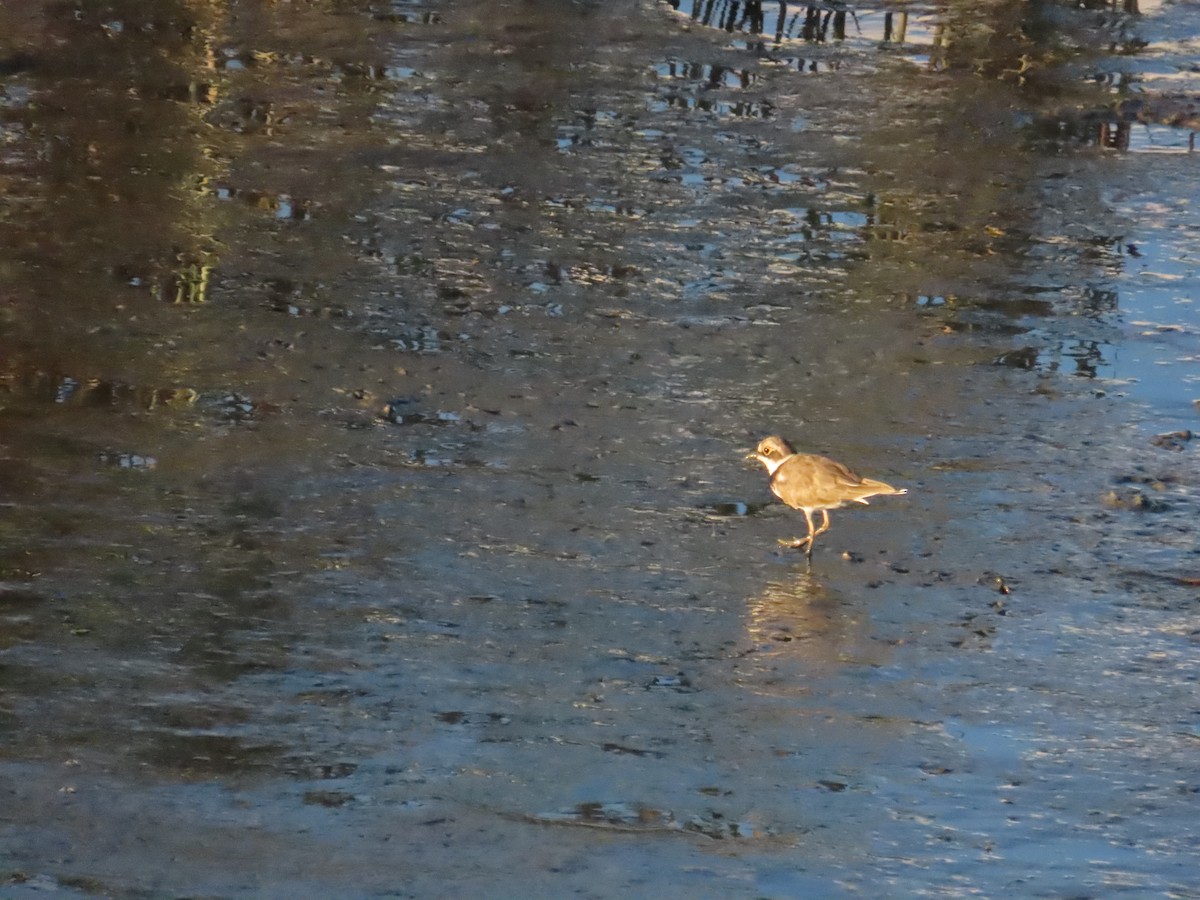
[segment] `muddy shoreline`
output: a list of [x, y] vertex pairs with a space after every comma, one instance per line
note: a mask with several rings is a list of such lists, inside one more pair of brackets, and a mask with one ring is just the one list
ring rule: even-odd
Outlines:
[[[864, 6], [841, 36], [713, 28], [665, 5], [348, 4], [201, 6], [123, 1], [103, 8], [40, 3], [4, 12], [0, 247], [0, 896], [257, 897], [657, 896], [665, 897], [1196, 895], [1196, 521], [1200, 439], [1156, 437], [1197, 427], [1197, 335], [1186, 128], [1151, 123], [1116, 147], [1079, 125], [1126, 78], [1151, 91], [1164, 70], [1185, 81], [1192, 61], [1167, 36], [1200, 34], [1200, 18], [1184, 5], [1147, 5], [1138, 13], [989, 4], [971, 16], [914, 6], [901, 39], [894, 9]], [[805, 528], [743, 455], [771, 432], [910, 490], [909, 496], [835, 514], [811, 567], [776, 542]]]

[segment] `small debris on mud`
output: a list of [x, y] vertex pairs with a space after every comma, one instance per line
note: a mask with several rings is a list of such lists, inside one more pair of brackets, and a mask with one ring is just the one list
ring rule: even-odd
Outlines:
[[556, 812], [530, 814], [524, 818], [544, 824], [563, 824], [626, 831], [638, 831], [681, 830], [672, 812], [634, 803], [621, 803], [585, 802]]
[[658, 759], [662, 758], [666, 755], [659, 751], [636, 748], [610, 742], [602, 744], [602, 750], [607, 753], [630, 755], [640, 757]]
[[417, 407], [418, 399], [410, 398], [395, 398], [384, 405], [381, 417], [386, 421], [396, 425], [431, 425], [442, 426], [457, 423], [462, 419], [459, 413], [448, 411], [431, 411], [422, 410]]
[[1002, 576], [993, 572], [986, 572], [977, 580], [979, 584], [992, 586], [999, 594], [1007, 595], [1012, 592], [1012, 588], [1006, 579]]
[[324, 791], [317, 790], [305, 792], [304, 797], [304, 804], [333, 808], [341, 807], [351, 802], [354, 798], [351, 794], [339, 791]]
[[1102, 502], [1104, 506], [1114, 509], [1132, 510], [1142, 512], [1163, 512], [1169, 509], [1170, 505], [1164, 501], [1151, 499], [1143, 491], [1135, 489], [1127, 489], [1125, 490], [1111, 490], [1102, 497]]
[[1200, 587], [1200, 573], [1185, 573], [1160, 572], [1141, 570], [1127, 570], [1125, 574], [1138, 578], [1161, 581], [1180, 586], [1189, 587]]
[[681, 673], [674, 675], [658, 675], [653, 677], [647, 686], [647, 689], [662, 688], [671, 689], [680, 692], [689, 692], [693, 690], [690, 680]]
[[1151, 444], [1162, 449], [1178, 452], [1184, 450], [1187, 443], [1193, 439], [1194, 435], [1191, 430], [1179, 430], [1176, 431], [1158, 434], [1151, 439]]
[[1139, 472], [1134, 474], [1120, 476], [1115, 480], [1119, 484], [1134, 484], [1143, 485], [1157, 491], [1166, 491], [1168, 484], [1176, 484], [1179, 480], [1177, 476], [1169, 474], [1153, 476]]
[[556, 812], [525, 814], [518, 818], [539, 824], [576, 826], [623, 832], [672, 832], [700, 835], [714, 840], [762, 837], [771, 834], [760, 827], [742, 822], [727, 821], [721, 813], [712, 811], [691, 816], [681, 823], [673, 812], [637, 803], [613, 802], [585, 802]]
[[149, 470], [157, 467], [157, 459], [152, 456], [126, 452], [113, 452], [105, 451], [98, 455], [99, 462], [103, 465], [119, 469], [136, 470]]
[[1039, 355], [1038, 350], [1033, 347], [1026, 347], [1009, 351], [998, 356], [993, 361], [994, 365], [1004, 366], [1021, 369], [1031, 370], [1037, 367]]
[[716, 518], [739, 517], [747, 517], [755, 514], [763, 508], [763, 504], [754, 504], [741, 501], [720, 501], [702, 505], [701, 508], [710, 516]]

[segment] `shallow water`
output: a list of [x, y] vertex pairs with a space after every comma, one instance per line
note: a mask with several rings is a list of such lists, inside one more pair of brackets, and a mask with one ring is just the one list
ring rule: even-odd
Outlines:
[[[1193, 174], [1187, 125], [1135, 121], [1119, 102], [1193, 92], [1200, 17], [1189, 4], [880, 5], [740, 20], [732, 4], [214, 3], [27, 3], [0, 10], [0, 896], [619, 896], [1197, 896], [1197, 506], [1200, 355]], [[911, 490], [833, 515], [810, 570], [776, 542], [804, 528], [741, 456], [769, 432]]]

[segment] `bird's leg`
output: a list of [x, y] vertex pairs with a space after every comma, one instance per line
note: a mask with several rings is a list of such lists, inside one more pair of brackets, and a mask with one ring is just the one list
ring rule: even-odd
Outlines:
[[829, 525], [828, 514], [823, 508], [821, 511], [824, 517], [823, 523], [820, 529], [814, 530], [813, 520], [809, 510], [807, 508], [803, 509], [809, 530], [809, 534], [806, 540], [807, 544], [805, 549], [806, 555], [811, 565], [811, 560], [812, 552], [816, 536], [828, 529]]
[[[815, 537], [819, 532], [814, 530], [814, 525], [810, 512], [806, 509], [801, 509], [805, 516], [809, 532], [808, 536], [804, 538], [795, 538], [790, 541], [780, 541], [781, 544], [795, 548], [804, 548], [807, 555], [811, 557], [812, 547], [812, 543]], [[823, 528], [828, 528], [827, 520]]]
[[821, 509], [821, 513], [823, 518], [822, 526], [813, 533], [812, 537], [814, 538], [828, 530], [830, 526], [830, 519], [828, 510], [824, 509]]

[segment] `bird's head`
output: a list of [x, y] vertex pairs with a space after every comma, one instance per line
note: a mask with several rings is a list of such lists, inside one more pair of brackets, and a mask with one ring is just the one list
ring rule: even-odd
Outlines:
[[775, 470], [785, 460], [796, 452], [789, 443], [779, 436], [769, 436], [760, 441], [754, 451], [746, 456], [746, 459], [754, 459], [760, 462], [773, 474]]

